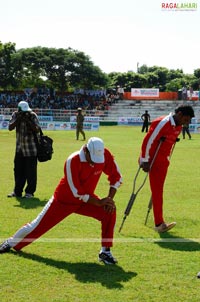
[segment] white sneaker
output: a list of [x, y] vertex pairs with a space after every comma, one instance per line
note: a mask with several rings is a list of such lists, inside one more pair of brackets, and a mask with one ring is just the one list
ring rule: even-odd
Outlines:
[[164, 222], [158, 226], [154, 228], [156, 232], [157, 231], [159, 233], [163, 233], [168, 231], [174, 227], [175, 227], [176, 223], [177, 222], [166, 223]]
[[33, 198], [35, 196], [33, 194], [27, 193], [22, 197], [25, 198]]
[[16, 195], [16, 193], [15, 192], [12, 192], [6, 196], [10, 198], [15, 197], [23, 197], [20, 195]]

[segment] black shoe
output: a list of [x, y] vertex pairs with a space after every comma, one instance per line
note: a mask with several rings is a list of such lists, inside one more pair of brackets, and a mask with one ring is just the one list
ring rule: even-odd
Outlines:
[[4, 241], [1, 245], [0, 243], [0, 253], [4, 253], [9, 252], [11, 248], [7, 241], [8, 240]]
[[99, 261], [105, 262], [103, 263], [105, 264], [116, 264], [117, 262], [117, 261], [112, 255], [110, 251], [108, 252], [100, 252], [99, 255]]

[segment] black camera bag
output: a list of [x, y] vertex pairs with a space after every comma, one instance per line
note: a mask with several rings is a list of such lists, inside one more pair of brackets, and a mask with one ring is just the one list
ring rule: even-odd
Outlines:
[[53, 149], [53, 140], [48, 136], [44, 135], [40, 127], [40, 133], [39, 140], [36, 135], [36, 134], [34, 135], [37, 148], [37, 157], [39, 162], [44, 162], [52, 159]]

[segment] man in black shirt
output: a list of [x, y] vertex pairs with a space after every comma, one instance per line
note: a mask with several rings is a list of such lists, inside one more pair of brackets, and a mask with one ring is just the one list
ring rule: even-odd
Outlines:
[[141, 118], [143, 121], [142, 132], [144, 132], [144, 129], [147, 133], [148, 131], [148, 129], [150, 121], [150, 116], [147, 110], [146, 110], [144, 114], [142, 114]]

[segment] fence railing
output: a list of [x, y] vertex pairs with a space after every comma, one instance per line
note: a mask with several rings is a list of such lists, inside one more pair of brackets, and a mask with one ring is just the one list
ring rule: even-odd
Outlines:
[[[134, 102], [129, 101], [125, 102], [121, 102], [111, 106], [109, 110], [99, 110], [95, 109], [91, 110], [83, 110], [84, 116], [99, 117], [99, 121], [118, 121], [118, 117], [140, 117], [144, 110], [148, 110], [150, 115], [152, 119], [160, 115], [168, 114], [169, 112], [173, 112], [176, 107], [184, 103], [183, 101], [158, 101], [160, 102], [152, 101], [144, 101]], [[75, 116], [77, 114], [77, 110], [67, 109], [40, 109], [36, 108], [32, 110], [41, 118], [46, 116], [47, 117], [51, 116], [54, 121], [62, 121], [69, 122], [71, 116]], [[4, 117], [5, 120], [9, 120], [13, 112], [17, 110], [17, 108], [0, 108], [0, 115]], [[199, 118], [200, 116], [200, 103], [196, 101], [192, 102], [187, 101], [186, 103], [190, 104], [190, 105], [194, 106], [195, 112], [195, 116]]]
[[[77, 110], [69, 110], [63, 109], [65, 110], [59, 109], [33, 109], [33, 111], [39, 116], [37, 117], [48, 116], [52, 116], [54, 121], [70, 121], [70, 117], [73, 116], [75, 116], [77, 114]], [[90, 116], [99, 117], [100, 120], [104, 120], [107, 116], [108, 118], [109, 111], [107, 110], [101, 111], [103, 110], [83, 110], [84, 115]], [[0, 108], [0, 115], [2, 115], [4, 116], [6, 120], [10, 118], [13, 112], [17, 110], [17, 108]]]

